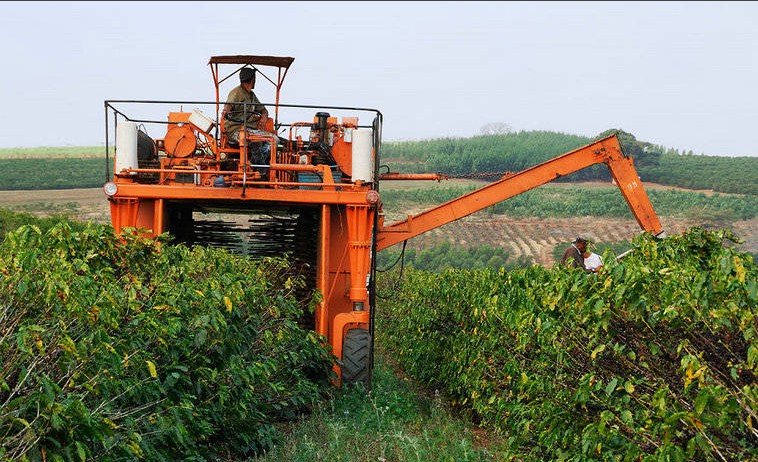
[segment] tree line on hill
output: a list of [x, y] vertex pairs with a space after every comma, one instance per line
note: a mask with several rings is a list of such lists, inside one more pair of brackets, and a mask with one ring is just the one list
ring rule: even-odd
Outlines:
[[[683, 154], [676, 150], [638, 140], [633, 134], [612, 128], [592, 138], [549, 131], [524, 131], [466, 138], [443, 138], [417, 141], [385, 142], [382, 149], [382, 163], [391, 169], [410, 173], [439, 172], [455, 176], [508, 171], [517, 172], [536, 165], [599, 139], [615, 134], [619, 137], [624, 152], [632, 157], [640, 177], [645, 181], [684, 188], [744, 194], [758, 194], [758, 157], [723, 157]], [[604, 165], [595, 165], [557, 180], [570, 182], [589, 181], [611, 181], [610, 174]]]

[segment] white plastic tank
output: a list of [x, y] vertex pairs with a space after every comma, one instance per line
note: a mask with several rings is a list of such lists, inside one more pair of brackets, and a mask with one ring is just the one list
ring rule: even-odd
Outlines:
[[352, 181], [373, 182], [374, 169], [372, 151], [373, 137], [372, 130], [367, 128], [360, 128], [352, 130]]
[[120, 173], [123, 169], [134, 168], [138, 168], [137, 132], [137, 123], [129, 121], [122, 121], [118, 123], [116, 134], [115, 173]]
[[189, 118], [189, 122], [194, 125], [200, 130], [207, 133], [212, 129], [215, 124], [213, 120], [206, 116], [198, 109], [194, 109], [192, 113]]

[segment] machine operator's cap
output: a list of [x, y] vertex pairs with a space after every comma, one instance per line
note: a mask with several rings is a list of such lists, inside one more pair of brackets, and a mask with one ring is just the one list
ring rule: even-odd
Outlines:
[[242, 69], [241, 70], [239, 74], [240, 82], [243, 82], [251, 80], [255, 77], [255, 69], [254, 69], [246, 67]]

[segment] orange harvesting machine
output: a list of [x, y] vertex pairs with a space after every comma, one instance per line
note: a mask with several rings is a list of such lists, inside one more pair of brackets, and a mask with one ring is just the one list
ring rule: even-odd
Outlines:
[[[282, 84], [294, 59], [289, 57], [236, 55], [210, 57], [209, 64], [215, 88], [215, 101], [177, 101], [105, 100], [106, 150], [106, 182], [103, 188], [110, 205], [113, 229], [136, 228], [153, 237], [169, 232], [177, 242], [224, 247], [251, 256], [285, 256], [306, 282], [305, 294], [321, 293], [316, 310], [302, 321], [327, 339], [340, 363], [336, 369], [342, 383], [370, 382], [373, 359], [373, 323], [377, 252], [593, 164], [605, 163], [642, 229], [658, 235], [663, 231], [629, 157], [625, 156], [615, 135], [605, 138], [518, 173], [511, 174], [470, 193], [396, 223], [385, 224], [379, 187], [381, 180], [441, 180], [444, 175], [379, 173], [383, 116], [379, 110], [368, 108], [280, 104]], [[221, 85], [245, 68], [252, 68], [271, 85], [274, 101], [263, 105], [274, 109], [273, 118], [261, 118], [252, 128], [243, 122], [240, 133], [248, 142], [238, 143], [225, 134], [224, 100], [220, 99]], [[115, 129], [115, 154], [110, 159], [109, 136]], [[238, 109], [244, 114], [256, 108], [242, 103]], [[266, 159], [256, 155], [267, 144]]]

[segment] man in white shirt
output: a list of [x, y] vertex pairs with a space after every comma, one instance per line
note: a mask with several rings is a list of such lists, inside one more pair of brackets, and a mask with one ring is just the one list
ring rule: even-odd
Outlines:
[[603, 266], [602, 259], [599, 255], [589, 251], [588, 249], [583, 253], [585, 268], [589, 271], [596, 273], [598, 272], [599, 268]]

